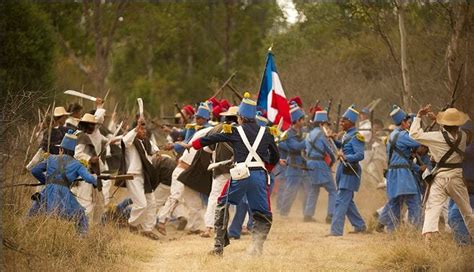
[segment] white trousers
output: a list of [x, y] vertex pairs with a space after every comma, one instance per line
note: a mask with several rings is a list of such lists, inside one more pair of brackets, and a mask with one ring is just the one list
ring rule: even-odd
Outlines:
[[170, 195], [170, 186], [163, 184], [160, 183], [154, 192], [155, 196], [156, 203], [157, 209], [158, 214], [159, 212], [166, 202], [166, 201]]
[[184, 184], [177, 180], [178, 176], [185, 170], [177, 166], [172, 173], [172, 180], [170, 190], [170, 194], [166, 201], [164, 205], [160, 210], [158, 214], [159, 222], [164, 224], [170, 218], [177, 206], [179, 202], [183, 202], [182, 198], [184, 190]]
[[200, 193], [190, 188], [185, 186], [183, 194], [183, 203], [188, 212], [188, 223], [187, 227], [192, 231], [197, 230], [202, 230], [204, 226], [204, 213], [206, 208], [201, 197]]
[[439, 222], [439, 218], [443, 211], [448, 197], [451, 197], [458, 206], [467, 228], [472, 237], [474, 234], [474, 216], [469, 200], [469, 195], [466, 187], [461, 177], [443, 178], [435, 177], [435, 178], [431, 186], [430, 193], [427, 200], [425, 212], [425, 216], [422, 234], [431, 232], [435, 232], [439, 231], [438, 226]]
[[213, 228], [214, 226], [215, 215], [215, 211], [217, 204], [218, 197], [220, 196], [222, 191], [225, 184], [230, 178], [230, 174], [224, 174], [215, 177], [212, 182], [212, 186], [210, 194], [208, 199], [208, 203], [204, 218], [205, 224], [205, 226], [209, 228]]
[[77, 186], [72, 189], [73, 192], [76, 196], [77, 201], [78, 200], [79, 204], [85, 208], [85, 213], [91, 223], [98, 224], [102, 221], [101, 220], [102, 215], [105, 211], [105, 202], [107, 201], [108, 195], [105, 198], [104, 187], [101, 193], [92, 187], [94, 186], [84, 181], [79, 181]]
[[141, 226], [144, 231], [152, 231], [156, 223], [156, 204], [155, 197], [154, 193], [149, 193], [145, 194], [144, 187], [144, 180], [143, 175], [134, 175], [134, 180], [126, 180], [126, 185], [131, 199], [133, 203], [131, 206], [131, 213], [128, 222], [130, 225], [136, 227]]

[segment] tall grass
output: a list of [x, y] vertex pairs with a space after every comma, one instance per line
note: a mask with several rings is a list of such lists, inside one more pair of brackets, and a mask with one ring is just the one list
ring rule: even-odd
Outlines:
[[379, 252], [378, 257], [375, 262], [378, 267], [383, 269], [396, 270], [429, 271], [429, 270], [446, 271], [474, 271], [474, 247], [458, 246], [453, 240], [451, 234], [447, 233], [443, 233], [434, 236], [430, 242], [425, 242], [419, 230], [405, 227], [389, 236], [389, 241], [382, 247], [375, 249]]

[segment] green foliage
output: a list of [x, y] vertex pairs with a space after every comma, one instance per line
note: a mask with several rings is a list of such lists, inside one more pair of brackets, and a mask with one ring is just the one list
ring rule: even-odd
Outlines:
[[5, 92], [10, 90], [15, 91], [20, 89], [37, 90], [47, 90], [53, 85], [53, 75], [52, 70], [54, 58], [55, 44], [50, 23], [47, 17], [43, 12], [27, 1], [8, 1], [0, 3], [0, 29], [3, 29], [0, 33], [1, 46], [0, 47], [0, 87], [2, 90], [2, 97], [4, 97]]

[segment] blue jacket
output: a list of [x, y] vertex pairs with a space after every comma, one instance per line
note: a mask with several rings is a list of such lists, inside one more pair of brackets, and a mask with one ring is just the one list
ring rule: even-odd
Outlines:
[[331, 166], [335, 161], [334, 151], [331, 148], [328, 140], [323, 131], [318, 127], [316, 127], [308, 134], [305, 141], [307, 158], [308, 156], [307, 166], [310, 170], [309, 174], [311, 183], [314, 184], [323, 184], [329, 182], [333, 182], [333, 178], [330, 167], [326, 163], [324, 159], [327, 153], [329, 154], [331, 161]]
[[[232, 145], [234, 156], [234, 162], [244, 162], [248, 156], [249, 152], [242, 140], [236, 128], [237, 127], [232, 127], [232, 131], [228, 133], [224, 132], [210, 135], [195, 140], [191, 143], [195, 149], [199, 149], [205, 146], [208, 146], [220, 142], [228, 142]], [[273, 166], [271, 168], [277, 164], [279, 160], [278, 148], [277, 147], [273, 135], [269, 133], [268, 129], [267, 129], [256, 151], [257, 153], [264, 163]], [[253, 144], [260, 128], [260, 126], [255, 123], [244, 123], [242, 127], [249, 142]]]
[[[347, 162], [351, 164], [359, 176], [361, 175], [361, 168], [359, 164], [364, 158], [364, 149], [365, 141], [363, 136], [358, 133], [357, 129], [353, 127], [346, 132], [343, 137], [341, 141], [335, 141], [337, 147], [341, 148], [346, 158]], [[336, 182], [339, 189], [345, 189], [353, 191], [358, 191], [360, 184], [360, 179], [349, 169], [344, 170], [345, 166], [341, 161], [338, 166], [336, 172]]]
[[50, 178], [57, 180], [62, 180], [62, 174], [58, 172], [59, 164], [59, 160], [63, 159], [64, 166], [67, 182], [71, 185], [79, 176], [83, 178], [85, 182], [96, 185], [96, 178], [88, 172], [85, 166], [84, 166], [77, 160], [68, 155], [50, 155], [47, 159], [37, 164], [32, 170], [32, 174], [40, 183], [45, 184], [47, 178], [54, 174], [56, 175]]
[[305, 143], [305, 139], [297, 135], [298, 133], [294, 128], [290, 128], [287, 135], [288, 135], [286, 142], [288, 148], [287, 167], [286, 176], [300, 176], [304, 175], [304, 171], [301, 167], [306, 167], [305, 161], [302, 156], [302, 152], [306, 147]]
[[398, 138], [395, 145], [409, 161], [408, 161], [394, 150], [393, 149], [392, 155], [388, 164], [388, 169], [386, 177], [387, 181], [387, 194], [389, 198], [394, 198], [403, 195], [417, 194], [420, 193], [416, 173], [414, 173], [413, 164], [411, 157], [412, 150], [419, 147], [419, 143], [418, 143], [410, 137], [408, 131], [397, 128], [390, 134], [387, 144], [387, 156], [390, 157], [391, 142], [398, 133]]
[[471, 143], [466, 147], [464, 160], [463, 163], [463, 173], [464, 179], [471, 181], [474, 181], [474, 143]]

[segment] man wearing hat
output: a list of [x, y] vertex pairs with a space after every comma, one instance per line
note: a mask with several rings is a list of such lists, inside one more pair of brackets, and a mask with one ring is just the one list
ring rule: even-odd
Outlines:
[[195, 132], [203, 128], [210, 126], [209, 122], [211, 115], [211, 110], [209, 107], [209, 103], [201, 102], [194, 117], [194, 122], [186, 125], [184, 132], [184, 142], [177, 142], [173, 144], [170, 144], [165, 147], [165, 150], [174, 150], [178, 155], [182, 155], [184, 151], [182, 144], [184, 143], [188, 143], [193, 136]]
[[[287, 133], [288, 136], [285, 142], [288, 147], [287, 167], [286, 174], [286, 184], [282, 204], [280, 211], [280, 215], [284, 216], [288, 216], [292, 205], [297, 195], [299, 189], [303, 186], [307, 186], [306, 174], [306, 163], [302, 156], [302, 153], [305, 148], [305, 140], [303, 136], [304, 118], [305, 116], [303, 112], [296, 102], [292, 102], [290, 106], [290, 112], [292, 125], [291, 126]], [[309, 218], [305, 218], [306, 221]]]
[[[105, 111], [102, 107], [102, 103], [101, 100], [97, 102], [97, 108], [94, 115], [87, 113], [83, 116], [78, 124], [78, 130], [76, 134], [78, 138], [74, 156], [78, 160], [84, 162], [93, 174], [99, 175], [107, 169], [106, 165], [101, 157], [104, 146], [108, 139], [101, 134], [97, 126], [98, 122], [97, 120], [103, 120], [103, 116]], [[96, 223], [100, 223], [101, 216], [104, 211], [105, 200], [103, 191], [99, 194], [90, 184], [80, 181], [77, 188], [77, 194], [79, 203], [86, 208], [86, 215], [91, 217], [91, 220]], [[104, 192], [107, 197], [109, 192]], [[104, 188], [109, 188], [108, 186], [104, 186]]]
[[77, 137], [73, 134], [71, 129], [64, 137], [59, 148], [60, 153], [57, 155], [52, 155], [37, 165], [32, 170], [32, 175], [42, 184], [47, 185], [41, 192], [34, 195], [35, 200], [32, 207], [29, 212], [30, 217], [36, 215], [43, 213], [50, 215], [55, 215], [76, 222], [77, 231], [81, 234], [86, 234], [88, 229], [88, 220], [85, 214], [85, 210], [78, 202], [70, 190], [71, 184], [80, 176], [86, 182], [101, 189], [100, 180], [96, 180], [81, 163], [73, 158]]
[[238, 205], [244, 196], [246, 196], [253, 216], [254, 224], [252, 236], [253, 242], [249, 251], [250, 254], [262, 254], [263, 244], [266, 239], [272, 224], [272, 215], [269, 196], [269, 176], [267, 171], [271, 171], [279, 159], [278, 150], [273, 137], [267, 128], [258, 126], [255, 120], [256, 114], [256, 102], [250, 99], [250, 94], [246, 92], [239, 108], [239, 114], [238, 125], [225, 132], [197, 139], [186, 147], [197, 149], [220, 142], [229, 142], [233, 149], [235, 166], [231, 171], [232, 179], [227, 182], [218, 201], [216, 212], [215, 225], [216, 235], [214, 248], [210, 253], [219, 256], [223, 254], [224, 247], [229, 244], [227, 229], [229, 215], [228, 210], [228, 204]]
[[[211, 191], [209, 195], [208, 202], [204, 219], [206, 227], [206, 231], [200, 236], [205, 237], [210, 237], [214, 226], [215, 212], [218, 198], [225, 184], [230, 178], [230, 173], [231, 163], [219, 166], [213, 169], [213, 178]], [[237, 124], [237, 118], [239, 107], [237, 106], [230, 107], [226, 112], [220, 113], [220, 116], [224, 118], [224, 122], [222, 125], [218, 125], [210, 131], [208, 135], [219, 133], [223, 131], [224, 127], [232, 126]], [[226, 143], [217, 143], [213, 149], [213, 162], [216, 163], [232, 159], [233, 155], [232, 147]]]
[[462, 164], [465, 153], [467, 138], [466, 133], [460, 130], [460, 126], [466, 123], [469, 118], [466, 114], [454, 108], [449, 108], [443, 112], [439, 112], [436, 117], [436, 122], [442, 126], [440, 131], [425, 132], [421, 126], [421, 118], [431, 112], [430, 105], [420, 109], [410, 128], [410, 136], [419, 143], [427, 146], [430, 150], [432, 156], [436, 164], [431, 174], [432, 180], [427, 190], [428, 194], [426, 202], [425, 215], [422, 234], [430, 241], [432, 234], [438, 232], [438, 224], [441, 213], [448, 197], [451, 197], [458, 207], [466, 225], [471, 237], [474, 235], [474, 215], [469, 200], [469, 196], [467, 188], [463, 181], [463, 173]]
[[357, 208], [356, 204], [353, 200], [355, 191], [356, 193], [360, 186], [360, 181], [361, 169], [359, 162], [364, 159], [364, 145], [365, 139], [357, 130], [355, 126], [359, 113], [352, 104], [343, 115], [339, 124], [345, 133], [340, 141], [335, 141], [336, 145], [341, 149], [338, 152], [338, 156], [341, 161], [336, 170], [336, 183], [338, 188], [336, 202], [335, 212], [332, 220], [330, 234], [327, 236], [342, 236], [343, 233], [346, 215], [355, 230], [349, 233], [362, 233], [366, 231], [367, 227]]
[[388, 219], [387, 226], [388, 231], [394, 231], [400, 222], [400, 214], [404, 202], [408, 208], [408, 219], [409, 223], [415, 226], [419, 225], [421, 221], [421, 193], [417, 175], [414, 171], [414, 167], [412, 155], [413, 151], [421, 145], [409, 136], [408, 130], [410, 127], [410, 117], [398, 106], [394, 105], [390, 115], [394, 123], [397, 127], [389, 136], [387, 144], [388, 170], [386, 174], [388, 203], [387, 204]]
[[65, 124], [65, 126], [69, 129], [73, 129], [74, 131], [78, 129], [78, 124], [81, 118], [82, 114], [83, 107], [78, 103], [73, 103], [68, 106], [68, 111], [70, 114], [70, 116], [66, 119]]
[[66, 111], [64, 107], [55, 107], [53, 114], [53, 125], [51, 129], [51, 134], [49, 134], [49, 129], [45, 129], [44, 133], [41, 145], [40, 145], [44, 152], [51, 154], [59, 154], [59, 146], [67, 130], [64, 126], [66, 120], [70, 113]]
[[[307, 135], [305, 144], [306, 148], [307, 162], [308, 172], [310, 187], [308, 194], [307, 202], [305, 207], [304, 214], [306, 221], [314, 220], [313, 217], [315, 213], [318, 198], [320, 190], [323, 186], [328, 193], [328, 207], [326, 219], [326, 223], [330, 224], [334, 213], [336, 197], [336, 187], [330, 167], [336, 162], [335, 154], [336, 150], [333, 150], [328, 140], [323, 127], [328, 123], [327, 111], [317, 111], [314, 116], [314, 121], [315, 128]], [[326, 162], [325, 159], [328, 154], [330, 158], [329, 166]]]

